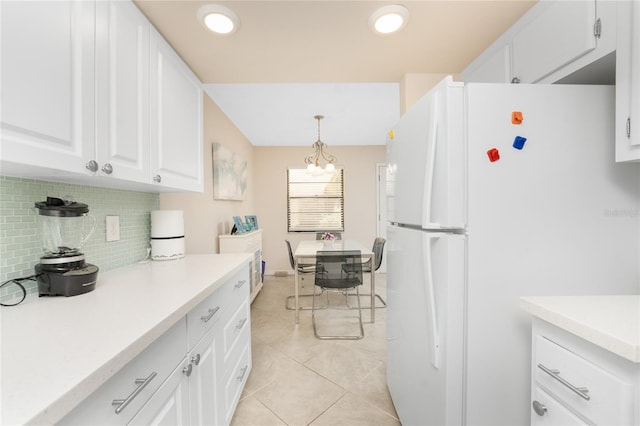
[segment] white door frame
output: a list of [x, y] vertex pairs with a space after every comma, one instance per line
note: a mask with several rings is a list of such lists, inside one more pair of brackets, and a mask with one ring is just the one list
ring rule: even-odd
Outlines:
[[[387, 163], [376, 163], [376, 195], [377, 207], [376, 211], [377, 215], [377, 236], [382, 237], [386, 239], [387, 213], [386, 175], [387, 167]], [[383, 256], [382, 263], [378, 271], [386, 274], [386, 251], [384, 251]]]

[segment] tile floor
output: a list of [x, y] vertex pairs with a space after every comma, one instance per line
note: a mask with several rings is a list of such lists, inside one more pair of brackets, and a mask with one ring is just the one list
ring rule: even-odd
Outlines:
[[[365, 339], [352, 341], [320, 340], [314, 337], [310, 311], [301, 311], [299, 325], [295, 326], [294, 311], [285, 309], [285, 298], [293, 292], [293, 277], [281, 277], [265, 276], [264, 288], [252, 304], [252, 336], [253, 368], [231, 423], [232, 426], [291, 425], [400, 425], [386, 385], [385, 375], [386, 341], [386, 309], [376, 309], [376, 323], [370, 323], [370, 310], [363, 310]], [[339, 326], [345, 334], [357, 333], [357, 319], [341, 317]], [[376, 274], [376, 292], [385, 298], [386, 274]], [[331, 328], [330, 333], [336, 331], [336, 324], [328, 321], [328, 316], [317, 317], [318, 324]], [[339, 312], [324, 310], [321, 315], [357, 315], [357, 310]], [[313, 279], [308, 279], [303, 291], [310, 292]], [[368, 277], [361, 292], [368, 292]], [[310, 306], [310, 297], [300, 303]], [[368, 306], [368, 298], [363, 298], [363, 305]]]

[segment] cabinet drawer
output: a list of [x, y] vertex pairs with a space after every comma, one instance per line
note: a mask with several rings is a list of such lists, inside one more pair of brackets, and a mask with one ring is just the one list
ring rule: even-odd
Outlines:
[[225, 363], [237, 342], [241, 342], [239, 337], [247, 334], [242, 332], [250, 328], [250, 318], [249, 301], [247, 298], [238, 308], [228, 321], [224, 324], [223, 331], [223, 350]]
[[[535, 387], [532, 397], [531, 416], [531, 426], [543, 425], [548, 426], [561, 426], [584, 425], [587, 424], [539, 387]], [[538, 412], [533, 408], [536, 403], [538, 404]]]
[[[555, 395], [568, 406], [581, 413], [588, 419], [597, 424], [629, 424], [633, 423], [634, 390], [631, 384], [597, 366], [583, 357], [541, 336], [537, 336], [534, 363], [534, 379], [536, 383]], [[571, 387], [579, 389], [574, 391]], [[580, 388], [586, 389], [581, 392]]]
[[[118, 372], [61, 421], [60, 424], [111, 424], [115, 425], [126, 424], [140, 409], [184, 358], [186, 341], [186, 324], [183, 318], [154, 342], [146, 349]], [[116, 413], [117, 406], [113, 404], [113, 400], [131, 400], [126, 406], [122, 403], [120, 412]]]
[[[225, 305], [228, 308], [227, 315], [234, 315], [238, 306], [239, 306], [250, 297], [250, 281], [249, 264], [229, 280], [227, 282], [224, 289]], [[225, 315], [225, 319], [230, 317]]]
[[243, 388], [251, 370], [251, 359], [250, 342], [247, 341], [240, 354], [235, 364], [226, 372], [224, 384], [225, 384], [222, 397], [223, 401], [222, 407], [225, 414], [225, 424], [229, 424], [238, 402]]
[[189, 350], [203, 337], [206, 332], [212, 329], [214, 325], [220, 321], [224, 314], [225, 309], [224, 298], [224, 292], [221, 286], [216, 291], [188, 313], [187, 316], [188, 346]]

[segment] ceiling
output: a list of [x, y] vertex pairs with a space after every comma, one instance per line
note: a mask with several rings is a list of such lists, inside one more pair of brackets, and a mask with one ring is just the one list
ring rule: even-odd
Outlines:
[[[180, 55], [204, 84], [208, 94], [254, 146], [310, 146], [317, 138], [317, 123], [313, 116], [320, 113], [326, 117], [321, 123], [322, 140], [329, 145], [384, 145], [386, 131], [398, 121], [400, 108], [399, 84], [407, 73], [459, 73], [476, 57], [533, 5], [535, 1], [478, 0], [400, 1], [411, 13], [409, 24], [400, 33], [385, 36], [374, 34], [368, 27], [369, 16], [378, 8], [394, 2], [357, 0], [337, 1], [332, 0], [244, 1], [135, 0], [136, 4]], [[223, 5], [233, 10], [240, 18], [241, 28], [232, 36], [219, 36], [205, 29], [196, 18], [198, 7], [212, 3]]]

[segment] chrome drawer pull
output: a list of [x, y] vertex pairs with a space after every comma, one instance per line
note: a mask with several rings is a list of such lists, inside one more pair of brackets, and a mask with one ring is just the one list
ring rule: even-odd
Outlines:
[[540, 362], [537, 366], [543, 371], [555, 379], [585, 400], [590, 400], [590, 396], [588, 394], [589, 390], [585, 387], [577, 387], [572, 384], [560, 376], [560, 371], [558, 370], [550, 369], [542, 364]]
[[241, 369], [241, 373], [240, 375], [236, 377], [237, 381], [242, 382], [246, 373], [248, 369], [248, 365], [247, 365]]
[[237, 290], [237, 288], [241, 288], [246, 282], [246, 280], [241, 280], [243, 281], [237, 281], [239, 282], [235, 284], [234, 286]]
[[202, 316], [201, 319], [203, 321], [206, 323], [207, 322], [219, 311], [220, 307], [218, 306], [214, 309], [209, 309], [209, 314], [205, 316]]
[[245, 323], [247, 322], [248, 318], [245, 317], [244, 319], [240, 320], [236, 326], [237, 331], [238, 330], [242, 329]]
[[115, 410], [115, 414], [120, 414], [129, 404], [134, 399], [135, 399], [142, 390], [156, 377], [157, 373], [153, 371], [147, 378], [143, 379], [136, 379], [135, 382], [138, 386], [126, 399], [118, 399], [112, 401], [112, 405], [117, 406]]
[[548, 411], [547, 407], [543, 404], [536, 400], [532, 401], [532, 406], [536, 414], [540, 416], [544, 416], [544, 414]]

